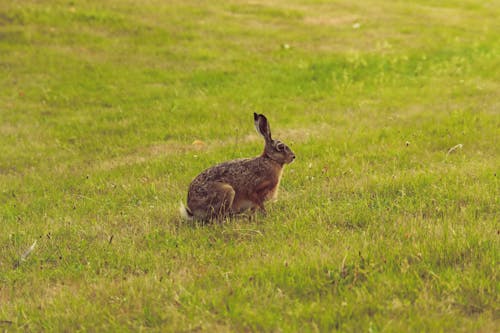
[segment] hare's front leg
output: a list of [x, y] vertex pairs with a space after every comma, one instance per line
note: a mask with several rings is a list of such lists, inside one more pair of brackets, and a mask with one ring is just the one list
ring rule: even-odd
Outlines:
[[267, 215], [267, 212], [264, 206], [264, 201], [262, 195], [258, 195], [260, 194], [257, 192], [255, 192], [250, 195], [250, 199], [253, 204], [252, 209], [253, 212], [256, 212], [258, 209], [263, 215]]
[[259, 184], [259, 185], [256, 189], [252, 195], [252, 200], [257, 206], [264, 215], [268, 214], [264, 206], [264, 202], [269, 198], [270, 194], [272, 195], [276, 190], [278, 182], [274, 179], [270, 180], [266, 180]]

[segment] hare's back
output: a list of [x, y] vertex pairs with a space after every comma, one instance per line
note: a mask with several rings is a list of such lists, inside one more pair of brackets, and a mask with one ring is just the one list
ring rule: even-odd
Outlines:
[[224, 162], [207, 169], [198, 175], [193, 181], [191, 185], [194, 186], [212, 182], [223, 182], [232, 185], [238, 184], [245, 180], [250, 182], [263, 173], [261, 170], [262, 167], [257, 159], [252, 159], [248, 158], [246, 159], [240, 159]]

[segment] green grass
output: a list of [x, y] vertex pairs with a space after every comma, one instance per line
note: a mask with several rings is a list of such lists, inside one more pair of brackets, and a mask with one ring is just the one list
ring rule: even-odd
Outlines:
[[[252, 1], [203, 2], [195, 1], [2, 1], [0, 11], [0, 331], [192, 331], [495, 332], [500, 326], [498, 259], [499, 255], [500, 78], [500, 1], [488, 1]], [[298, 156], [296, 162], [286, 167], [278, 201], [267, 205], [269, 215], [252, 220], [238, 219], [206, 226], [181, 221], [177, 209], [191, 180], [204, 169], [221, 161], [260, 154], [263, 144], [253, 127], [252, 111], [268, 116], [274, 136], [289, 144]], [[36, 241], [33, 251], [22, 260], [23, 253]], [[196, 139], [207, 143], [201, 148], [191, 143]], [[460, 143], [462, 148], [447, 152]]]

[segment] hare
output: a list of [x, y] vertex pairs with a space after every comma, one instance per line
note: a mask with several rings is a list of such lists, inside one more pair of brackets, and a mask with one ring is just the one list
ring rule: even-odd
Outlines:
[[253, 211], [259, 210], [265, 213], [264, 201], [276, 198], [284, 165], [290, 163], [295, 159], [295, 155], [289, 147], [278, 140], [272, 140], [269, 123], [264, 115], [254, 113], [254, 121], [256, 129], [264, 138], [265, 144], [263, 153], [259, 157], [233, 160], [219, 164], [204, 171], [193, 180], [189, 187], [187, 199], [187, 208], [181, 203], [180, 212], [184, 218], [203, 220], [221, 219], [241, 213], [249, 209]]

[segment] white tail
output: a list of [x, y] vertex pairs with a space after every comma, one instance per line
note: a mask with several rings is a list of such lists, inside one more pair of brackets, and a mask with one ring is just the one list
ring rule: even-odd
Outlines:
[[181, 201], [180, 204], [179, 211], [182, 218], [186, 220], [191, 220], [193, 219], [193, 215], [192, 214], [189, 210], [188, 207], [187, 209]]

